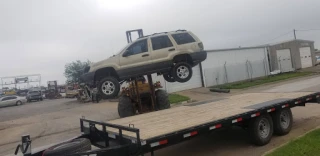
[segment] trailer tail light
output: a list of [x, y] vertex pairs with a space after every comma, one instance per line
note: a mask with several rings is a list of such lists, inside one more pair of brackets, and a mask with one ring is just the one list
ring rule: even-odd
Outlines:
[[232, 120], [232, 123], [236, 123], [242, 121], [242, 118], [239, 118]]
[[275, 111], [275, 108], [272, 108], [267, 110], [268, 113], [271, 112]]
[[203, 43], [201, 42], [199, 43], [198, 44], [199, 47], [202, 51], [204, 48]]
[[255, 117], [260, 116], [260, 112], [259, 112], [252, 114], [251, 117]]
[[282, 105], [282, 109], [283, 108], [289, 107], [289, 104], [284, 104], [286, 105]]
[[220, 124], [219, 124], [209, 127], [209, 130], [217, 129], [222, 127], [222, 125]]
[[192, 131], [194, 132], [187, 133], [182, 136], [185, 138], [196, 135], [199, 133], [196, 131]]
[[155, 147], [161, 145], [167, 144], [168, 142], [168, 140], [161, 140], [163, 141], [155, 142], [150, 144], [151, 147]]

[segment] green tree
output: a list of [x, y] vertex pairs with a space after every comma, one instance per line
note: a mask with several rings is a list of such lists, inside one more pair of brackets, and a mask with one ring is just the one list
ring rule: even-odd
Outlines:
[[65, 65], [65, 69], [64, 74], [67, 79], [67, 83], [75, 83], [79, 82], [80, 78], [80, 76], [84, 74], [84, 69], [89, 66], [91, 62], [88, 60], [85, 62], [79, 61], [81, 60], [77, 60], [70, 63], [68, 63]]

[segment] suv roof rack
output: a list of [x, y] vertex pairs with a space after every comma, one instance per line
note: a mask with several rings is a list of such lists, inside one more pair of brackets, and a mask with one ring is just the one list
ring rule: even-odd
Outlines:
[[[166, 34], [169, 32], [158, 32], [160, 33], [155, 33], [148, 35], [139, 37], [138, 39], [144, 38], [156, 35], [161, 34]], [[173, 32], [183, 32], [187, 30], [185, 30], [179, 29], [175, 31], [170, 31]]]

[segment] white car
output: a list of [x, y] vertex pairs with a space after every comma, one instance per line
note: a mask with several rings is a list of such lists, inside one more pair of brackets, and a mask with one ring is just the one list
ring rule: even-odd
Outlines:
[[17, 96], [11, 95], [13, 96], [4, 96], [0, 97], [0, 107], [11, 106], [15, 105], [18, 106], [24, 104], [22, 103], [26, 103], [27, 99], [24, 97]]

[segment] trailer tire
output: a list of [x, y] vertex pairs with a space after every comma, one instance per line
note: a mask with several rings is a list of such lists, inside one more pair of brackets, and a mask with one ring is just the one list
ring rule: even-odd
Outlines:
[[262, 115], [252, 119], [251, 120], [249, 124], [249, 133], [251, 141], [256, 145], [261, 146], [265, 145], [269, 143], [272, 137], [273, 133], [273, 124], [271, 116], [268, 114], [264, 115]]
[[133, 107], [132, 101], [131, 101], [130, 97], [123, 95], [119, 97], [118, 108], [118, 113], [121, 118], [125, 117], [132, 116], [135, 114]]
[[58, 144], [47, 149], [43, 152], [42, 156], [63, 156], [73, 154], [80, 152], [82, 152], [86, 151], [91, 150], [91, 144], [89, 139], [83, 138], [79, 138], [71, 141]]
[[272, 114], [272, 117], [274, 125], [274, 133], [277, 135], [285, 135], [289, 133], [292, 127], [293, 121], [293, 119], [291, 109], [281, 109], [283, 110], [276, 111], [276, 112]]
[[116, 78], [112, 77], [106, 77], [102, 79], [101, 79], [98, 84], [98, 90], [101, 95], [102, 98], [104, 99], [108, 99], [113, 98], [117, 96], [120, 90], [120, 86], [119, 82]]
[[164, 90], [159, 89], [159, 91], [158, 89], [155, 93], [156, 97], [156, 110], [161, 110], [170, 108], [170, 104], [167, 92]]

